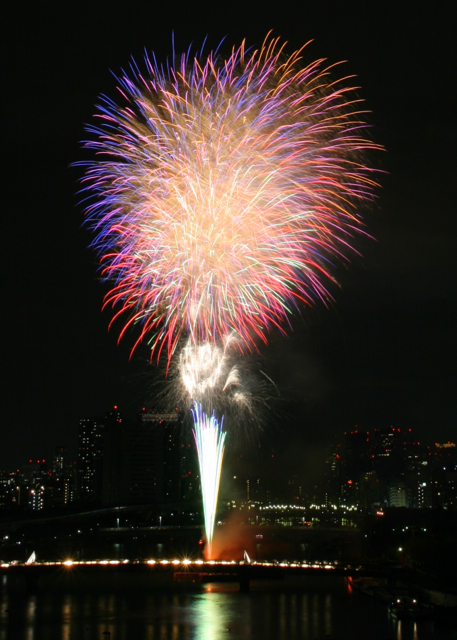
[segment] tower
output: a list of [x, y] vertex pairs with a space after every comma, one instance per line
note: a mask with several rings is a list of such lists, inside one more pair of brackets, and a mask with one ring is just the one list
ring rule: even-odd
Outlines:
[[78, 495], [80, 499], [84, 501], [97, 502], [101, 500], [102, 491], [103, 457], [103, 447], [104, 425], [103, 420], [90, 418], [80, 419], [78, 433]]

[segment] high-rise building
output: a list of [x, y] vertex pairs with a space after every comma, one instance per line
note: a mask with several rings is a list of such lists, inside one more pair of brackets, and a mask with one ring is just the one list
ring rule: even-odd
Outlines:
[[38, 478], [42, 478], [47, 472], [47, 464], [45, 460], [37, 460], [35, 461], [30, 459], [27, 463], [22, 464], [20, 474], [20, 480], [24, 482], [30, 482]]
[[327, 448], [324, 464], [324, 477], [322, 490], [316, 501], [320, 504], [325, 504], [327, 507], [333, 505], [339, 505], [341, 501], [341, 483], [345, 478], [343, 449], [342, 444], [335, 442]]
[[195, 443], [191, 429], [186, 430], [180, 427], [180, 500], [189, 502], [200, 501], [201, 492], [201, 488], [197, 453]]
[[0, 511], [11, 509], [12, 507], [17, 506], [19, 485], [18, 487], [18, 475], [14, 472], [0, 471]]
[[381, 503], [390, 504], [390, 484], [395, 481], [404, 481], [406, 462], [406, 448], [405, 439], [406, 435], [398, 428], [392, 427], [375, 430], [372, 441], [372, 460], [373, 470], [376, 474], [379, 482], [379, 493]]
[[130, 437], [129, 426], [116, 404], [112, 410], [105, 415], [104, 422], [103, 453], [103, 471], [102, 502], [104, 506], [119, 506], [128, 504], [130, 500]]
[[359, 508], [366, 512], [371, 512], [380, 506], [379, 483], [376, 474], [373, 470], [364, 474], [360, 481], [359, 488]]
[[58, 477], [63, 476], [65, 472], [65, 466], [67, 462], [67, 448], [61, 445], [55, 447], [53, 459], [53, 463], [52, 470], [54, 475]]
[[68, 473], [63, 479], [64, 484], [63, 495], [63, 502], [65, 505], [75, 500], [75, 483], [72, 475]]
[[371, 471], [371, 459], [369, 453], [370, 440], [369, 439], [369, 433], [355, 428], [353, 431], [345, 433], [344, 444], [342, 450], [342, 464], [344, 476], [346, 480], [359, 481], [367, 472]]
[[373, 467], [381, 481], [387, 480], [398, 476], [403, 473], [405, 466], [405, 441], [400, 429], [393, 427], [382, 429], [376, 429], [374, 433], [372, 455]]
[[182, 430], [182, 418], [178, 410], [167, 412], [159, 412], [144, 409], [139, 416], [140, 424], [149, 425], [150, 433], [149, 439], [150, 447], [150, 456], [148, 460], [143, 456], [137, 456], [139, 470], [137, 474], [137, 487], [140, 475], [152, 478], [154, 486], [154, 494], [158, 502], [168, 503], [180, 501], [181, 495], [181, 481], [182, 473], [181, 464], [180, 437]]
[[431, 486], [433, 493], [433, 505], [448, 510], [457, 510], [457, 448], [455, 443], [448, 442], [446, 443], [435, 443], [431, 453], [433, 467], [431, 471]]
[[395, 482], [390, 485], [389, 490], [389, 507], [408, 507], [409, 505], [405, 484], [400, 482]]
[[163, 433], [164, 455], [163, 462], [164, 466], [163, 481], [163, 498], [164, 502], [176, 502], [180, 500], [181, 492], [181, 475], [180, 428], [182, 425], [179, 416], [177, 412], [169, 415], [163, 423]]
[[45, 486], [39, 482], [36, 482], [32, 489], [31, 488], [30, 493], [29, 506], [35, 511], [43, 510], [44, 504], [45, 490]]
[[132, 504], [157, 504], [163, 500], [163, 437], [162, 430], [158, 426], [155, 414], [144, 409], [138, 416], [137, 422], [131, 425], [130, 434], [130, 500]]
[[21, 466], [21, 468], [18, 479], [17, 504], [22, 507], [34, 510], [41, 510], [44, 506], [44, 496], [48, 467], [45, 460], [30, 460]]
[[103, 469], [103, 449], [104, 421], [100, 419], [94, 419], [86, 418], [80, 420], [78, 434], [78, 496], [82, 501], [100, 502], [102, 495]]

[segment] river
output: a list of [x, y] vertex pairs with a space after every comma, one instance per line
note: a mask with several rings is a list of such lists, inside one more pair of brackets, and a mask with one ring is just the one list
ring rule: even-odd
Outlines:
[[250, 593], [239, 593], [237, 584], [207, 584], [196, 590], [187, 591], [168, 589], [153, 590], [112, 588], [108, 585], [81, 590], [50, 589], [28, 595], [24, 592], [3, 590], [0, 596], [0, 640], [236, 640], [252, 639], [267, 640], [451, 640], [457, 639], [457, 626], [429, 621], [397, 621], [390, 618], [384, 604], [366, 595], [354, 591], [344, 578], [325, 576], [284, 581], [280, 583], [252, 582]]

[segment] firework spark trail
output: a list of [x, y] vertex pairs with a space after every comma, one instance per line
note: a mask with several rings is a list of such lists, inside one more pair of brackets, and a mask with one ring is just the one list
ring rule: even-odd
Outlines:
[[223, 430], [223, 416], [219, 424], [214, 412], [209, 416], [204, 413], [201, 404], [195, 402], [192, 411], [194, 426], [193, 431], [199, 459], [203, 500], [208, 557], [211, 557], [211, 551], [219, 488], [226, 434]]
[[296, 305], [329, 298], [324, 282], [330, 278], [331, 260], [345, 256], [353, 235], [364, 230], [355, 206], [373, 197], [372, 171], [364, 165], [363, 151], [376, 146], [366, 139], [360, 102], [343, 80], [333, 82], [322, 60], [301, 68], [301, 50], [287, 57], [279, 39], [267, 39], [259, 50], [246, 50], [243, 43], [224, 60], [219, 53], [209, 53], [206, 59], [184, 55], [165, 68], [146, 56], [147, 74], [142, 74], [135, 63], [118, 80], [122, 105], [103, 97], [98, 114], [98, 126], [88, 127], [97, 137], [85, 145], [97, 152], [97, 160], [86, 163], [85, 187], [96, 197], [86, 213], [97, 234], [94, 243], [102, 258], [104, 278], [115, 283], [104, 303], [118, 307], [114, 319], [123, 314], [129, 317], [120, 335], [133, 323], [142, 327], [136, 344], [146, 338], [158, 358], [164, 349], [169, 362], [181, 335], [187, 335], [192, 344], [219, 343], [232, 332], [241, 337], [237, 344], [241, 351], [252, 349], [258, 339], [265, 341], [268, 329], [275, 325], [283, 331]]

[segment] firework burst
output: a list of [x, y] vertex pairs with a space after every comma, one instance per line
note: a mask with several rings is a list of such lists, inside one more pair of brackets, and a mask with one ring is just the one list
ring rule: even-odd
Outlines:
[[301, 50], [287, 56], [279, 39], [267, 38], [260, 50], [235, 47], [227, 58], [212, 52], [206, 58], [184, 55], [165, 68], [157, 64], [154, 57], [145, 57], [145, 74], [132, 62], [130, 72], [118, 77], [119, 103], [102, 97], [96, 124], [87, 129], [96, 136], [85, 145], [97, 152], [97, 160], [86, 163], [85, 187], [96, 198], [87, 208], [88, 218], [96, 233], [94, 244], [102, 258], [103, 276], [114, 284], [104, 301], [127, 319], [121, 334], [133, 323], [141, 326], [136, 344], [146, 338], [157, 358], [164, 349], [169, 362], [181, 336], [187, 336], [191, 345], [221, 344], [227, 335], [236, 333], [240, 350], [251, 349], [274, 325], [283, 331], [295, 306], [318, 299], [327, 300], [326, 280], [331, 279], [331, 261], [346, 255], [353, 236], [364, 229], [356, 205], [371, 199], [375, 185], [371, 171], [364, 163], [363, 152], [374, 145], [366, 137], [362, 106], [345, 79], [335, 81], [321, 59], [306, 66], [301, 65]]

